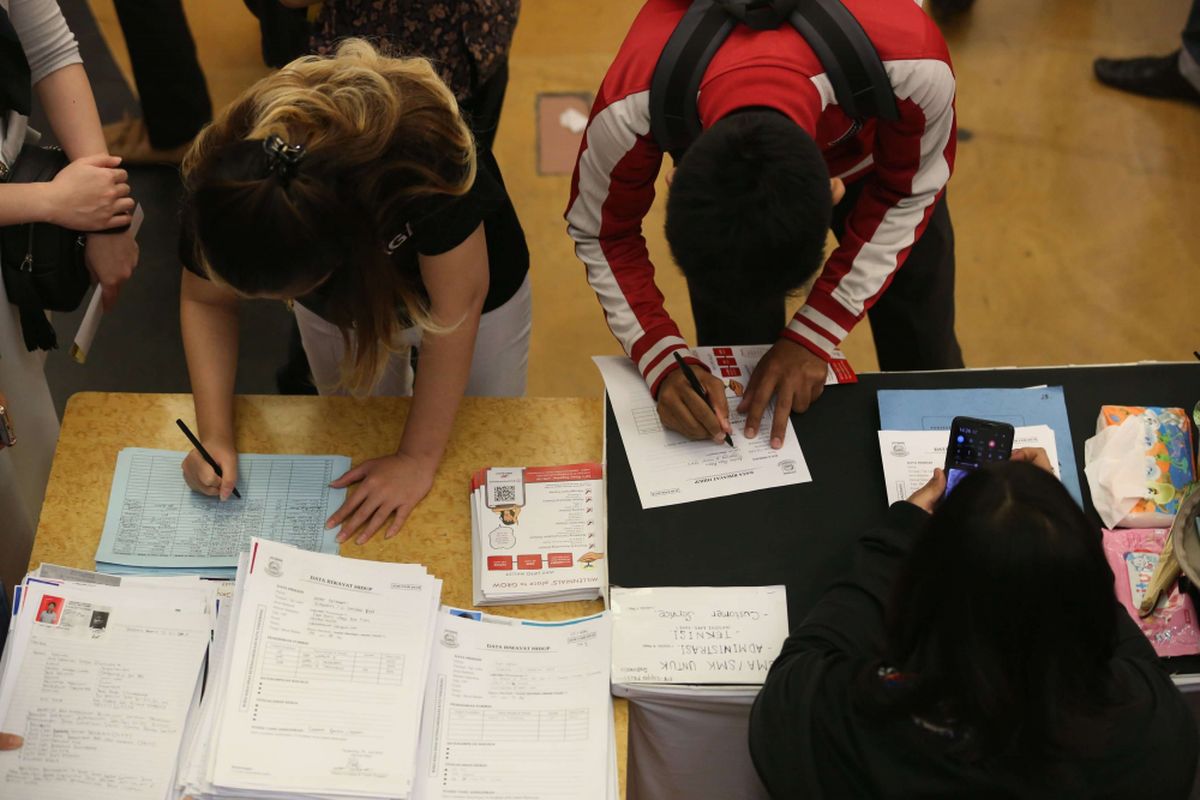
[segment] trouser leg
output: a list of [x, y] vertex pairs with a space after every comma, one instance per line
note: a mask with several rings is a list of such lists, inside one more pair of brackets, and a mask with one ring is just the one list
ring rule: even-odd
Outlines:
[[697, 332], [697, 343], [701, 346], [713, 346], [763, 344], [772, 344], [777, 341], [784, 326], [786, 311], [785, 298], [772, 298], [764, 300], [742, 300], [734, 302], [728, 298], [699, 296], [689, 284], [689, 294]]
[[[961, 368], [964, 364], [955, 332], [955, 266], [953, 229], [947, 205], [947, 196], [943, 192], [921, 237], [911, 248], [907, 258], [868, 314], [880, 366], [883, 371], [899, 371]], [[835, 208], [833, 230], [840, 237], [848, 216], [862, 191], [862, 182], [847, 189], [846, 198]]]
[[116, 12], [128, 49], [150, 142], [156, 149], [171, 149], [187, 142], [212, 118], [211, 104], [181, 0], [115, 0]]
[[460, 107], [476, 138], [478, 146], [482, 149], [491, 150], [494, 142], [508, 82], [508, 65], [506, 60], [485, 83], [477, 88], [471, 96], [461, 101]]
[[482, 315], [476, 339], [468, 382], [465, 392], [467, 396], [498, 396], [517, 397], [525, 395], [532, 324], [532, 300], [531, 275], [527, 274], [516, 294], [502, 305]]
[[1200, 0], [1193, 1], [1182, 35], [1182, 47], [1179, 66], [1181, 74], [1198, 90], [1200, 90]]

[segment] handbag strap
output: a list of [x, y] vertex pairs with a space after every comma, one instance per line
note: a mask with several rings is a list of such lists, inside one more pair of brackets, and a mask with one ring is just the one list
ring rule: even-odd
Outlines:
[[17, 306], [24, 343], [28, 351], [57, 349], [58, 345], [56, 333], [46, 315], [33, 283], [32, 274], [19, 268], [3, 264], [3, 279], [9, 302]]

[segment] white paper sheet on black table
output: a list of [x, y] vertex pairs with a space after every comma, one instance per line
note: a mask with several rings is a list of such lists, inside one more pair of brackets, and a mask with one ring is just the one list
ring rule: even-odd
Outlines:
[[[653, 397], [633, 362], [624, 357], [593, 357], [605, 380], [608, 399], [614, 413], [643, 508], [653, 508], [775, 487], [810, 482], [811, 476], [792, 424], [788, 420], [783, 447], [777, 451], [770, 447], [773, 404], [764, 415], [756, 438], [751, 440], [744, 437], [745, 417], [735, 411], [739, 399], [732, 387], [727, 389], [733, 446], [708, 440], [694, 441], [661, 425]], [[744, 372], [750, 373], [753, 365], [748, 365]]]

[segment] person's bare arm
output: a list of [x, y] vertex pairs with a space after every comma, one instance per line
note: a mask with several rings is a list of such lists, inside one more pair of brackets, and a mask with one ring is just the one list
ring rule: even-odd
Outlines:
[[[44, 77], [35, 86], [39, 101], [45, 110], [51, 127], [68, 157], [73, 161], [90, 156], [107, 156], [107, 148], [89, 81], [82, 65], [77, 63], [65, 66]], [[131, 277], [138, 261], [138, 248], [131, 232], [88, 236], [85, 252], [86, 261], [103, 293], [105, 308], [111, 308], [119, 293], [121, 285]], [[117, 184], [123, 187], [122, 198], [129, 193], [124, 171], [119, 171]], [[132, 201], [120, 204], [123, 212], [132, 211]], [[103, 162], [114, 167], [120, 162]], [[127, 218], [115, 224], [127, 224]]]
[[198, 437], [222, 469], [225, 477], [219, 478], [194, 449], [183, 463], [184, 477], [193, 490], [227, 499], [236, 485], [237, 473], [237, 452], [235, 443], [233, 402], [239, 339], [238, 300], [232, 291], [184, 270], [182, 278], [180, 312], [182, 334], [195, 405]]

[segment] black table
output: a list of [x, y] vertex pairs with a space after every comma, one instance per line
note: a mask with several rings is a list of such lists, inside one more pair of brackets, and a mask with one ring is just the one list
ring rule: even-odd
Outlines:
[[[1200, 397], [1200, 363], [1175, 363], [1117, 366], [863, 374], [857, 384], [829, 387], [810, 411], [791, 417], [814, 480], [810, 483], [654, 509], [642, 510], [616, 421], [610, 409], [606, 421], [609, 582], [623, 587], [786, 584], [790, 620], [800, 622], [831, 582], [850, 567], [853, 546], [859, 534], [881, 521], [887, 505], [878, 443], [879, 417], [875, 391], [882, 389], [1025, 387], [1042, 384], [1063, 386], [1085, 508], [1099, 526], [1083, 471], [1083, 442], [1093, 434], [1101, 404], [1192, 407]], [[1067, 444], [1059, 441], [1060, 459], [1069, 457]]]

